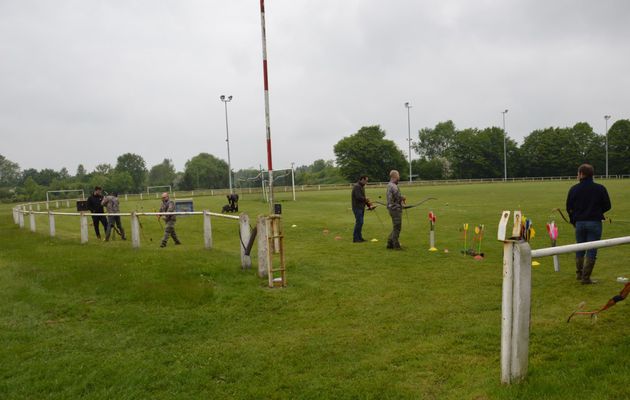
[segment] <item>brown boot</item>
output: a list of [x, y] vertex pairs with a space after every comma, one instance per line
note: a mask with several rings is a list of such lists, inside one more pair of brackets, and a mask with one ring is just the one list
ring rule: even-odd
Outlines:
[[582, 280], [582, 276], [584, 261], [584, 257], [576, 257], [576, 280], [580, 281]]
[[581, 282], [583, 285], [586, 284], [593, 284], [597, 282], [595, 281], [590, 279], [591, 274], [595, 265], [595, 260], [588, 257], [586, 257], [583, 268], [582, 274], [582, 278]]

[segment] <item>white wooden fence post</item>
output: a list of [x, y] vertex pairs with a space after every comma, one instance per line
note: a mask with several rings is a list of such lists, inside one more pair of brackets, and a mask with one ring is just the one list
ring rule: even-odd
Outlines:
[[206, 249], [211, 249], [213, 244], [212, 237], [211, 217], [208, 211], [204, 209], [203, 213], [204, 219], [204, 245]]
[[69, 208], [70, 207], [70, 203], [69, 200], [66, 200], [66, 207]]
[[29, 219], [30, 229], [32, 232], [36, 232], [36, 227], [35, 214], [31, 212], [30, 214], [29, 212]]
[[128, 199], [128, 194], [125, 194], [125, 201], [129, 200]]
[[56, 235], [55, 218], [54, 214], [53, 213], [49, 211], [49, 232], [51, 237], [53, 237]]
[[84, 244], [88, 242], [88, 223], [87, 216], [82, 212], [80, 216], [80, 228], [81, 244]]
[[241, 256], [241, 265], [242, 269], [251, 269], [251, 257], [245, 254], [247, 244], [249, 243], [250, 237], [251, 235], [249, 223], [249, 217], [247, 213], [242, 213], [239, 217], [240, 233], [240, 237], [239, 244]]
[[140, 246], [140, 233], [139, 231], [140, 229], [138, 217], [135, 212], [131, 212], [131, 231], [132, 247], [135, 248], [139, 248]]
[[59, 208], [59, 201], [56, 201], [56, 208]]
[[509, 242], [504, 243], [504, 262], [502, 312], [501, 359], [501, 382], [507, 384], [524, 379], [527, 373], [528, 365], [528, 353], [530, 322], [531, 298], [531, 249], [529, 243], [523, 241], [515, 243]]
[[531, 267], [532, 261], [531, 252], [531, 248], [528, 242], [520, 242], [515, 245], [514, 260], [513, 312], [511, 366], [511, 376], [513, 380], [521, 380], [526, 377], [528, 369], [528, 355], [530, 324], [531, 296]]
[[257, 221], [257, 243], [258, 275], [261, 279], [267, 276], [267, 263], [268, 241], [266, 226], [267, 226], [266, 222], [267, 218], [264, 216], [258, 216]]
[[49, 210], [49, 203], [47, 200], [46, 205], [46, 210]]
[[12, 210], [13, 216], [14, 224], [19, 224], [19, 218], [17, 208], [14, 207]]
[[504, 242], [503, 267], [502, 305], [501, 341], [501, 382], [509, 384], [511, 380], [510, 367], [511, 354], [512, 320], [512, 301], [513, 279], [513, 242]]
[[37, 203], [36, 207], [37, 205], [37, 211], [40, 211], [40, 203]]
[[24, 228], [24, 212], [23, 210], [19, 210], [19, 226], [20, 228]]
[[140, 193], [140, 200], [143, 200], [143, 195], [144, 194]]
[[33, 209], [32, 204], [29, 203], [28, 206], [29, 211], [32, 211]]

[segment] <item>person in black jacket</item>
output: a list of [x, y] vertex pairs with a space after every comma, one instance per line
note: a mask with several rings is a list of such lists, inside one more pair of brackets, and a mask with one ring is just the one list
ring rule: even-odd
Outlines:
[[353, 186], [351, 197], [352, 203], [352, 208], [355, 218], [355, 224], [353, 234], [353, 242], [358, 243], [367, 241], [362, 236], [362, 228], [364, 221], [364, 213], [366, 205], [370, 211], [373, 207], [365, 193], [365, 186], [368, 181], [368, 177], [366, 175], [362, 175], [357, 182]]
[[[604, 186], [593, 181], [594, 170], [591, 164], [582, 164], [578, 169], [578, 178], [580, 182], [569, 190], [566, 202], [566, 209], [571, 222], [575, 227], [576, 242], [581, 243], [600, 240], [602, 235], [602, 222], [605, 218], [604, 213], [611, 209], [611, 202], [607, 191]], [[596, 282], [590, 279], [596, 261], [597, 249], [576, 252], [576, 279], [580, 280], [582, 284], [591, 284]]]
[[[92, 213], [102, 214], [104, 213], [104, 209], [101, 203], [103, 199], [102, 188], [98, 186], [96, 186], [91, 196], [89, 196], [87, 200], [88, 208]], [[105, 233], [107, 230], [108, 225], [106, 215], [92, 215], [92, 219], [95, 233], [97, 238], [101, 239], [99, 227], [99, 223], [102, 223]]]

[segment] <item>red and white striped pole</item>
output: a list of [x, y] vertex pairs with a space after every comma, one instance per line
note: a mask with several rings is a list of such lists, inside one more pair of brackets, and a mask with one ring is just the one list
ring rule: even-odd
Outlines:
[[261, 19], [262, 39], [263, 65], [264, 94], [265, 104], [266, 139], [267, 151], [267, 156], [269, 179], [269, 200], [270, 212], [273, 213], [273, 177], [272, 158], [271, 143], [270, 120], [269, 101], [268, 76], [266, 42], [265, 14], [264, 7], [264, 0], [260, 0]]

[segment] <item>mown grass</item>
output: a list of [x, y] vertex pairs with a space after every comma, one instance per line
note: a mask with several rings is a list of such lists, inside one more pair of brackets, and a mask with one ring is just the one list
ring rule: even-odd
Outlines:
[[[402, 190], [412, 203], [430, 195], [439, 199], [409, 210], [403, 221], [402, 253], [384, 249], [391, 222], [382, 206], [367, 214], [364, 235], [377, 243], [351, 244], [353, 220], [347, 191], [299, 193], [295, 203], [286, 192], [276, 195], [283, 206], [289, 287], [268, 290], [253, 270], [240, 271], [237, 228], [233, 221], [213, 219], [214, 249], [204, 250], [201, 217], [179, 218], [176, 229], [185, 245], [159, 249], [160, 227], [154, 219], [143, 218], [142, 248], [133, 250], [128, 242], [97, 242], [90, 230], [90, 243], [80, 246], [78, 218], [57, 218], [57, 239], [47, 237], [47, 217], [37, 217], [38, 234], [14, 226], [8, 206], [0, 208], [0, 397], [8, 399], [59, 398], [121, 399], [222, 398], [303, 398], [544, 399], [596, 399], [627, 398], [630, 382], [628, 305], [625, 301], [603, 314], [595, 324], [584, 318], [567, 324], [565, 320], [581, 300], [596, 308], [621, 289], [616, 276], [630, 276], [627, 246], [601, 250], [594, 275], [601, 283], [587, 288], [575, 283], [572, 255], [561, 256], [561, 273], [554, 273], [551, 259], [542, 259], [533, 272], [532, 317], [529, 376], [522, 385], [500, 385], [501, 244], [494, 239], [501, 209], [521, 209], [533, 220], [538, 233], [532, 244], [536, 248], [549, 245], [544, 228], [553, 207], [562, 207], [570, 181], [428, 187]], [[605, 226], [605, 238], [629, 235], [629, 185], [613, 180], [606, 184], [613, 200], [612, 223]], [[477, 261], [459, 254], [462, 244], [461, 224], [486, 224], [485, 260]], [[437, 213], [437, 253], [428, 252], [428, 224], [426, 215], [430, 209]], [[255, 195], [245, 195], [239, 206], [253, 217], [267, 209]], [[220, 210], [222, 197], [195, 198], [195, 209]], [[124, 210], [154, 210], [157, 200], [123, 203]], [[560, 223], [560, 244], [573, 243], [571, 226]], [[369, 188], [368, 196], [375, 200], [384, 196], [384, 188]]]

